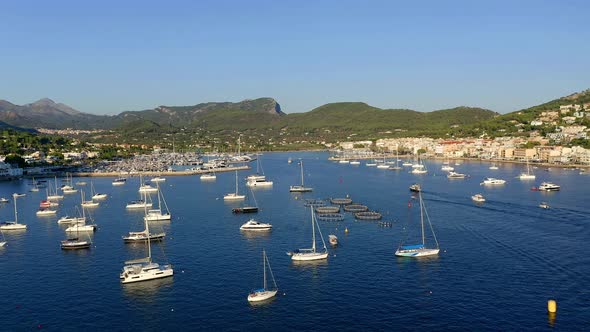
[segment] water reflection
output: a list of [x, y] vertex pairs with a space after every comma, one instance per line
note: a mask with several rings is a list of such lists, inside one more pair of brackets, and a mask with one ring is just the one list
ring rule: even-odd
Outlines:
[[157, 279], [133, 283], [121, 284], [124, 294], [129, 297], [146, 302], [154, 302], [158, 300], [156, 294], [170, 288], [173, 284], [174, 277], [166, 277], [168, 278]]

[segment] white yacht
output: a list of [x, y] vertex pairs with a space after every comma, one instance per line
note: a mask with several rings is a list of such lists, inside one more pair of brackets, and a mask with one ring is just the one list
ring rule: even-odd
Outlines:
[[159, 191], [157, 189], [157, 188], [150, 186], [152, 185], [146, 184], [144, 184], [140, 186], [138, 191], [141, 193], [151, 193]]
[[360, 161], [356, 160], [354, 161], [350, 161], [350, 165], [360, 165]]
[[215, 180], [216, 178], [216, 176], [214, 172], [212, 173], [206, 173], [201, 175], [200, 178], [202, 180]]
[[126, 206], [127, 209], [136, 209], [151, 208], [153, 204], [151, 203], [153, 202], [148, 202], [145, 200], [139, 199], [141, 200], [136, 200], [129, 202]]
[[[311, 215], [312, 237], [312, 248], [299, 249], [295, 251], [290, 253], [292, 261], [310, 261], [323, 259], [327, 259], [328, 253], [322, 234], [314, 214], [314, 208], [310, 207]], [[323, 251], [317, 251], [316, 246], [316, 239], [315, 230], [317, 226], [323, 246]]]
[[272, 229], [272, 225], [268, 223], [262, 223], [253, 219], [250, 219], [240, 227], [240, 230], [249, 231], [268, 231]]
[[48, 209], [39, 209], [36, 213], [37, 216], [42, 216], [55, 215], [57, 212], [57, 210], [55, 210], [47, 208]]
[[93, 224], [87, 224], [84, 222], [79, 222], [65, 229], [66, 232], [91, 232], [95, 231], [97, 225]]
[[246, 183], [247, 186], [252, 187], [268, 187], [273, 186], [273, 182], [271, 181], [266, 180], [264, 176], [261, 177], [263, 178], [253, 179], [249, 179]]
[[474, 202], [481, 203], [485, 202], [485, 199], [483, 195], [481, 194], [476, 194], [472, 196], [471, 197]]
[[99, 206], [99, 202], [96, 202], [92, 200], [87, 201], [86, 199], [85, 201], [85, 194], [83, 190], [81, 192], [81, 206], [84, 207], [97, 207]]
[[458, 173], [453, 171], [450, 171], [447, 176], [447, 178], [452, 179], [462, 179], [466, 178], [467, 175], [462, 173]]
[[112, 181], [112, 185], [115, 186], [121, 186], [125, 184], [127, 179], [122, 177], [119, 177]]
[[558, 191], [560, 190], [560, 186], [551, 182], [542, 182], [540, 186], [539, 185], [538, 190], [543, 191]]
[[91, 195], [92, 200], [96, 200], [105, 199], [109, 196], [108, 195], [104, 193], [99, 193], [95, 191], [94, 185], [92, 181], [91, 182]]
[[59, 224], [70, 224], [85, 223], [86, 219], [85, 217], [71, 217], [66, 215], [66, 216], [61, 217], [57, 222]]
[[148, 240], [148, 236], [150, 240], [151, 241], [160, 241], [164, 239], [166, 235], [166, 233], [165, 232], [157, 233], [148, 233], [147, 230], [143, 230], [145, 231], [135, 232], [129, 232], [128, 235], [122, 237], [125, 243], [139, 242], [143, 242]]
[[506, 183], [506, 181], [502, 179], [492, 178], [486, 178], [479, 184], [482, 185], [502, 185]]
[[157, 182], [165, 182], [166, 180], [166, 178], [160, 176], [156, 176], [158, 177], [155, 177], [151, 179], [150, 178], [150, 182], [156, 183]]

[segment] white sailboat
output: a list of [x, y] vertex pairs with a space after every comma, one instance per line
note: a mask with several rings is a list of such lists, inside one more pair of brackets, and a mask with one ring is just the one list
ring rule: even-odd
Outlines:
[[[56, 222], [59, 224], [68, 224], [85, 223], [86, 221], [86, 219], [84, 213], [80, 213], [79, 216], [75, 217], [71, 217], [68, 215], [62, 217]], [[79, 211], [78, 207], [75, 209]]]
[[[129, 232], [127, 236], [123, 236], [123, 240], [127, 243], [134, 242], [147, 241], [148, 239], [152, 241], [158, 241], [163, 240], [166, 235], [166, 232], [154, 233], [149, 232], [149, 228], [146, 226], [144, 230], [139, 232]], [[144, 208], [144, 222], [146, 225], [148, 221], [148, 212], [147, 208]], [[155, 219], [158, 220], [160, 219]]]
[[[120, 276], [121, 283], [131, 283], [144, 281], [163, 278], [173, 276], [173, 270], [172, 266], [168, 264], [164, 265], [160, 265], [157, 263], [152, 262], [151, 251], [151, 240], [148, 235], [147, 239], [148, 257], [128, 261], [126, 261]], [[149, 223], [145, 220], [145, 232], [149, 235]]]
[[245, 199], [245, 195], [240, 195], [238, 192], [238, 180], [237, 169], [235, 172], [235, 193], [230, 193], [226, 194], [223, 198], [225, 200], [241, 200]]
[[14, 212], [15, 220], [13, 221], [7, 221], [0, 224], [0, 230], [26, 230], [28, 225], [24, 224], [19, 224], [18, 221], [17, 201], [17, 197], [13, 196], [14, 206]]
[[[431, 223], [422, 198], [422, 193], [418, 192], [420, 208], [420, 220], [421, 226], [422, 244], [406, 245], [400, 245], [395, 253], [396, 256], [407, 257], [421, 257], [426, 256], [437, 255], [440, 251], [438, 242]], [[426, 245], [425, 233], [424, 220], [424, 215], [426, 215], [436, 246], [435, 248], [427, 248]]]
[[30, 192], [38, 192], [39, 190], [38, 183], [36, 182], [34, 176], [32, 179], [32, 183], [33, 187], [30, 190]]
[[[84, 232], [86, 236], [87, 234], [88, 240], [84, 240], [80, 238], [79, 234], [80, 230], [81, 229], [77, 228], [75, 237], [69, 237], [65, 240], [62, 240], [60, 244], [61, 249], [66, 250], [70, 250], [89, 249], [91, 245], [90, 237], [88, 232]], [[85, 217], [84, 220], [85, 222]]]
[[81, 199], [82, 197], [81, 206], [84, 207], [97, 207], [99, 206], [99, 202], [96, 202], [92, 200], [85, 200], [85, 194], [83, 190], [81, 190]]
[[93, 181], [91, 181], [91, 194], [92, 200], [106, 199], [108, 196], [108, 195], [104, 193], [100, 193], [96, 192], [96, 191], [94, 187]]
[[411, 173], [414, 174], [423, 174], [427, 173], [427, 170], [421, 159], [420, 159], [418, 164], [413, 164]]
[[166, 178], [159, 176], [157, 176], [155, 177], [151, 179], [150, 178], [150, 182], [156, 183], [157, 182], [165, 182], [166, 180]]
[[62, 192], [65, 194], [75, 193], [78, 192], [78, 189], [74, 188], [72, 184], [72, 181], [71, 174], [67, 173], [69, 174], [66, 174], [66, 184], [62, 185], [61, 188]]
[[[148, 210], [144, 218], [147, 221], [156, 221], [171, 220], [171, 215], [167, 203], [159, 186], [159, 182], [156, 182], [157, 186], [158, 194], [158, 209], [152, 209]], [[166, 212], [163, 213], [162, 206], [163, 201]]]
[[389, 169], [392, 170], [401, 170], [402, 168], [399, 164], [400, 161], [399, 156], [399, 150], [397, 144], [396, 147], [396, 157], [395, 166], [390, 166]]
[[313, 188], [309, 187], [305, 187], [304, 182], [303, 163], [302, 159], [301, 161], [300, 159], [301, 178], [301, 185], [294, 185], [290, 186], [290, 192], [309, 192], [313, 191]]
[[[327, 247], [325, 243], [320, 229], [314, 214], [314, 208], [312, 207], [310, 208], [311, 212], [312, 236], [312, 247], [310, 248], [299, 249], [291, 253], [291, 259], [294, 261], [310, 261], [314, 260], [327, 259], [328, 255]], [[318, 252], [316, 246], [316, 238], [315, 231], [316, 225], [322, 241], [323, 247], [323, 252]]]
[[211, 173], [206, 173], [201, 175], [200, 178], [202, 180], [214, 180], [216, 179], [216, 175], [214, 171]]
[[96, 225], [94, 224], [86, 224], [86, 217], [84, 207], [82, 207], [82, 218], [77, 222], [65, 229], [65, 232], [92, 232], [96, 230]]
[[59, 195], [58, 190], [57, 183], [57, 179], [55, 176], [55, 192], [52, 192], [51, 189], [51, 185], [48, 186], [47, 191], [47, 199], [48, 201], [51, 200], [63, 199], [64, 197], [63, 195]]
[[[270, 299], [276, 296], [278, 289], [274, 276], [272, 272], [268, 258], [264, 250], [263, 251], [263, 288], [254, 290], [248, 294], [248, 302], [258, 302]], [[267, 277], [266, 270], [267, 264], [274, 285], [274, 289], [267, 289]]]
[[527, 158], [526, 160], [526, 172], [523, 172], [517, 177], [521, 180], [534, 180], [536, 177], [532, 172]]

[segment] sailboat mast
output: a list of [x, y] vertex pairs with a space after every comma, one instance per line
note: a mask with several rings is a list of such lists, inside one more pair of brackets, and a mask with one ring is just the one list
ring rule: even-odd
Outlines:
[[17, 200], [17, 196], [13, 196], [14, 204], [15, 221], [16, 224], [18, 224], [18, 217], [16, 201]]
[[267, 289], [266, 272], [266, 257], [264, 249], [263, 252], [263, 287], [265, 291]]
[[423, 211], [423, 202], [422, 197], [420, 192], [420, 214], [421, 224], [422, 240], [422, 244], [425, 245], [425, 233], [424, 228]]
[[151, 264], [151, 246], [150, 237], [149, 224], [147, 218], [147, 208], [146, 204], [147, 200], [147, 193], [144, 192], [144, 218], [146, 233], [147, 237], [148, 255], [148, 260]]
[[313, 206], [310, 206], [311, 212], [311, 216], [312, 234], [312, 249], [315, 254], [316, 251], [316, 247], [315, 232], [314, 215], [314, 213]]
[[304, 179], [303, 166], [303, 162], [301, 159], [300, 163], [301, 167], [301, 186], [304, 187]]
[[159, 182], [156, 182], [157, 187], [158, 191], [158, 208], [160, 211], [161, 213], [161, 200], [160, 191]]
[[238, 193], [238, 180], [237, 169], [235, 172], [235, 185], [236, 185], [235, 190], [235, 194], [237, 197]]

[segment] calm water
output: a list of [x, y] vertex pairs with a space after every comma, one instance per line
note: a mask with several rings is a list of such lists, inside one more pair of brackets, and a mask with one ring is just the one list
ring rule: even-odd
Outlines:
[[[153, 244], [154, 261], [174, 264], [174, 278], [122, 286], [117, 278], [125, 260], [145, 256], [145, 245], [125, 245], [120, 237], [129, 231], [142, 230], [142, 212], [125, 211], [125, 202], [137, 198], [138, 178], [131, 178], [124, 187], [112, 187], [110, 178], [94, 178], [96, 189], [111, 196], [90, 213], [99, 228], [94, 234], [92, 250], [67, 252], [59, 249], [59, 241], [66, 238], [64, 227], [55, 222], [60, 215], [73, 214], [80, 195], [67, 195], [56, 217], [36, 217], [35, 212], [44, 192], [30, 193], [19, 201], [19, 220], [30, 227], [25, 233], [4, 233], [8, 244], [0, 250], [0, 304], [3, 312], [1, 330], [45, 329], [50, 330], [112, 329], [117, 330], [277, 330], [451, 330], [584, 330], [590, 326], [590, 293], [588, 286], [590, 271], [589, 176], [579, 175], [577, 171], [536, 169], [537, 179], [527, 183], [514, 178], [522, 169], [519, 165], [501, 165], [499, 170], [491, 171], [486, 163], [465, 163], [456, 169], [472, 176], [465, 180], [448, 180], [440, 170], [441, 162], [426, 162], [430, 174], [419, 176], [401, 172], [329, 162], [325, 153], [266, 154], [261, 158], [266, 175], [275, 182], [272, 189], [255, 189], [255, 196], [261, 211], [256, 215], [232, 215], [232, 205], [222, 201], [223, 194], [234, 191], [234, 173], [220, 173], [214, 182], [203, 182], [197, 177], [168, 177], [162, 187], [173, 215], [172, 222], [153, 223], [152, 229], [164, 229], [168, 235], [163, 244]], [[324, 236], [337, 234], [341, 246], [330, 250], [330, 258], [324, 263], [293, 264], [285, 252], [311, 245], [310, 211], [303, 206], [303, 198], [342, 197], [346, 195], [384, 214], [384, 220], [394, 221], [391, 228], [380, 227], [376, 222], [356, 221], [348, 214], [344, 222], [320, 222]], [[442, 249], [438, 258], [417, 260], [395, 258], [394, 252], [401, 239], [414, 236], [419, 223], [417, 203], [408, 208], [409, 184], [422, 182], [426, 205]], [[262, 286], [261, 250], [266, 248], [281, 294], [267, 305], [251, 306], [246, 299], [249, 290]], [[239, 232], [239, 226], [251, 216], [273, 223], [274, 229], [269, 235], [250, 235]], [[314, 193], [289, 194], [288, 185], [300, 183], [297, 163], [287, 164], [287, 158], [304, 158], [306, 183], [315, 188]], [[0, 184], [0, 196], [28, 191], [27, 180]], [[562, 185], [562, 192], [544, 193], [528, 190], [546, 179]], [[507, 179], [507, 185], [491, 188], [478, 185], [486, 175]], [[546, 314], [546, 301], [552, 297], [558, 300], [558, 313], [553, 321]], [[0, 208], [0, 220], [13, 220], [11, 203]], [[470, 196], [481, 191], [488, 199], [481, 207], [471, 202]], [[243, 178], [253, 171], [240, 172], [240, 192], [245, 190]], [[547, 211], [536, 206], [545, 200], [553, 207]]]

